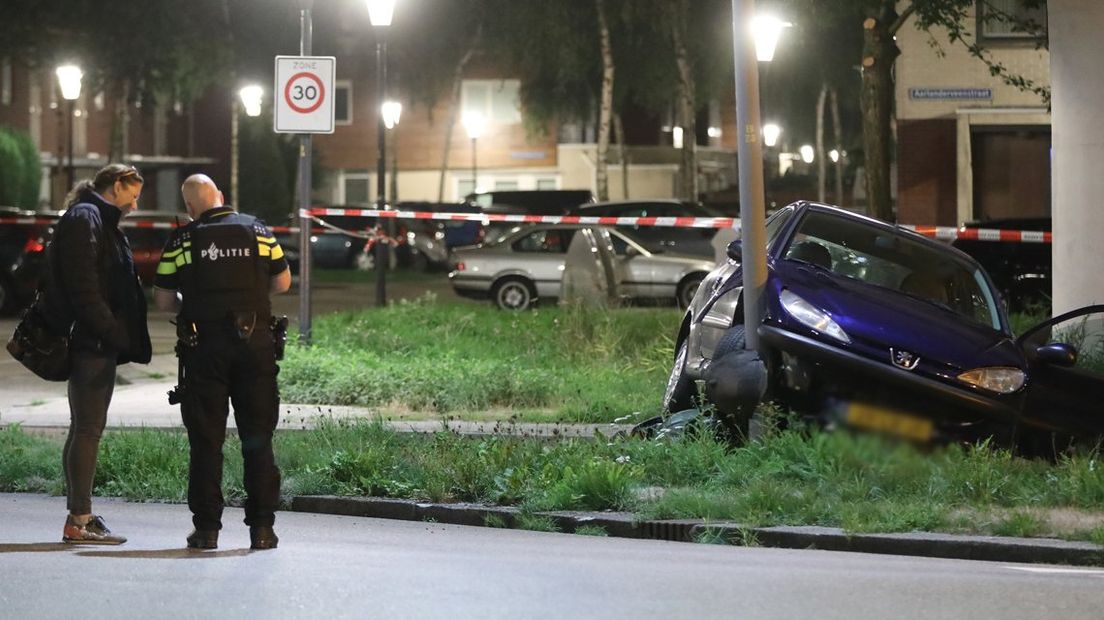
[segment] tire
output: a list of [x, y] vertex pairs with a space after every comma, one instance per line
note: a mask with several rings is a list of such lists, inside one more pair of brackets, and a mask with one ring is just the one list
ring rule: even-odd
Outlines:
[[686, 374], [685, 369], [688, 356], [688, 339], [684, 339], [681, 343], [675, 356], [673, 366], [669, 376], [663, 402], [664, 410], [669, 413], [673, 413], [694, 407], [694, 384]]
[[737, 324], [728, 329], [718, 342], [713, 355], [713, 359], [719, 359], [733, 351], [746, 349], [746, 340], [745, 327], [741, 324]]
[[698, 288], [704, 279], [704, 276], [700, 274], [693, 274], [684, 278], [678, 285], [676, 293], [676, 300], [680, 309], [684, 309], [688, 308], [693, 299]]
[[499, 309], [510, 311], [524, 311], [529, 309], [536, 303], [536, 295], [534, 287], [526, 280], [516, 277], [509, 277], [498, 281], [492, 289], [492, 301]]

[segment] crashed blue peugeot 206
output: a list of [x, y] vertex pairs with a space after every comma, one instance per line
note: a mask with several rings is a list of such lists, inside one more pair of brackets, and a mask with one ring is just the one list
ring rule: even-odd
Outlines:
[[994, 438], [1000, 442], [1053, 443], [1055, 438], [1100, 437], [1104, 432], [1104, 306], [1090, 306], [1052, 319], [1015, 337], [994, 285], [976, 261], [954, 248], [893, 225], [826, 205], [800, 201], [776, 212], [767, 220], [767, 268], [759, 351], [745, 351], [739, 241], [729, 246], [729, 258], [702, 282], [684, 318], [676, 340], [676, 355], [664, 398], [666, 411], [674, 413], [694, 407], [701, 387], [719, 422], [746, 438], [751, 417], [759, 404], [769, 400], [828, 425], [845, 425], [884, 432], [923, 441]]

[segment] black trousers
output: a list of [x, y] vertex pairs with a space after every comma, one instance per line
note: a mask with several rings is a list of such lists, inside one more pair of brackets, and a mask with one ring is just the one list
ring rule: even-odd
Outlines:
[[67, 507], [72, 515], [90, 514], [92, 510], [92, 491], [100, 441], [106, 422], [107, 411], [112, 397], [117, 368], [116, 355], [82, 350], [73, 350], [70, 357], [71, 370], [68, 389], [71, 422], [63, 451], [63, 468], [65, 475], [67, 495]]
[[279, 500], [280, 474], [274, 459], [272, 439], [279, 415], [278, 374], [271, 333], [266, 326], [258, 326], [247, 342], [225, 331], [213, 329], [201, 334], [198, 345], [183, 351], [186, 392], [181, 403], [183, 421], [189, 435], [190, 453], [188, 502], [196, 529], [220, 530], [224, 501], [221, 489], [223, 470], [223, 450], [230, 400], [233, 405], [244, 465], [245, 507], [245, 524], [252, 526], [272, 526]]

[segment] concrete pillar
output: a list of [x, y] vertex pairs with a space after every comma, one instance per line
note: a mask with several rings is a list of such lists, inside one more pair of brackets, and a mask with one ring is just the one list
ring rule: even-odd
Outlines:
[[1104, 76], [1101, 72], [1100, 59], [1104, 57], [1104, 3], [1099, 0], [1049, 0], [1048, 13], [1052, 90], [1052, 186], [1054, 237], [1053, 252], [1053, 311], [1055, 315], [1085, 305], [1104, 302], [1104, 205], [1104, 121], [1101, 116], [1101, 103], [1104, 99]]

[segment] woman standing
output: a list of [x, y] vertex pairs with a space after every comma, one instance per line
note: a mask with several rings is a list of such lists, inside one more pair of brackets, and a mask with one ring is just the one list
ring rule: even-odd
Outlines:
[[67, 209], [57, 224], [49, 260], [48, 290], [46, 297], [55, 317], [64, 317], [61, 324], [71, 324], [69, 396], [71, 422], [62, 458], [66, 478], [68, 515], [63, 530], [64, 543], [122, 544], [126, 539], [109, 531], [102, 518], [92, 514], [91, 497], [99, 445], [115, 383], [117, 365], [129, 362], [149, 363], [152, 351], [146, 321], [146, 300], [135, 271], [131, 249], [119, 226], [121, 218], [134, 210], [144, 182], [137, 169], [129, 165], [111, 164], [99, 170], [93, 179], [78, 183], [66, 199]]

